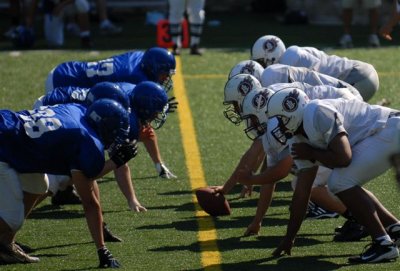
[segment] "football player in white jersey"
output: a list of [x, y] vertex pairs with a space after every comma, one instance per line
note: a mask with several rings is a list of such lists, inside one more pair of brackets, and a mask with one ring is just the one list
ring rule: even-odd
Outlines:
[[[267, 155], [267, 168], [263, 168], [259, 178], [271, 180], [269, 184], [262, 185], [256, 215], [251, 223], [246, 230], [245, 235], [249, 235], [258, 234], [261, 227], [262, 220], [270, 204], [275, 187], [275, 183], [285, 177], [290, 173], [292, 166], [292, 160], [289, 155], [286, 142], [279, 142], [277, 138], [273, 138], [277, 135], [271, 130], [264, 134], [264, 131], [256, 130], [251, 124], [250, 113], [249, 113], [253, 98], [264, 89], [256, 84], [253, 76], [243, 74], [237, 75], [228, 81], [225, 87], [225, 104], [228, 100], [233, 104], [232, 100], [237, 99], [238, 103], [243, 104], [239, 107], [231, 107], [232, 111], [236, 110], [238, 114], [231, 118], [234, 114], [224, 114], [230, 121], [238, 125], [242, 119], [246, 120], [248, 128], [245, 131], [249, 138], [254, 139], [253, 143], [243, 156], [231, 176], [223, 186], [217, 186], [213, 187], [216, 193], [226, 194], [239, 182], [243, 183], [242, 175], [244, 171], [251, 174], [257, 170], [265, 155]], [[357, 99], [348, 90], [335, 88], [330, 86], [311, 86], [304, 83], [296, 82], [295, 83], [279, 84], [275, 84], [264, 90], [273, 92], [282, 88], [289, 87], [298, 87], [308, 92], [314, 99], [327, 98], [334, 98]], [[327, 209], [332, 210], [344, 215], [347, 219], [351, 217], [343, 204], [331, 198], [324, 187], [326, 186], [326, 171], [321, 170], [316, 182], [314, 192], [314, 199], [321, 205]], [[244, 185], [260, 184], [263, 182], [249, 182]], [[270, 125], [269, 128], [273, 128], [277, 125]], [[245, 96], [248, 102], [243, 101]], [[265, 135], [260, 137], [261, 133]], [[238, 80], [242, 77], [242, 81]]]
[[265, 68], [270, 65], [278, 63], [299, 67], [305, 67], [323, 74], [329, 75], [333, 77], [344, 81], [355, 87], [360, 93], [365, 101], [369, 101], [379, 88], [379, 78], [375, 69], [371, 64], [334, 55], [329, 55], [324, 52], [313, 47], [307, 47], [291, 46], [286, 48], [284, 43], [279, 37], [271, 35], [265, 35], [256, 40], [251, 49], [251, 59], [257, 61]]
[[362, 188], [363, 185], [382, 174], [391, 167], [390, 158], [399, 150], [400, 126], [400, 112], [383, 106], [371, 105], [357, 100], [333, 99], [310, 101], [309, 97], [301, 90], [296, 88], [288, 88], [278, 91], [270, 96], [267, 102], [267, 117], [276, 117], [280, 120], [277, 128], [280, 132], [290, 138], [290, 151], [298, 169], [298, 182], [292, 200], [292, 208], [286, 234], [282, 241], [273, 254], [277, 257], [283, 253], [290, 254], [297, 233], [300, 228], [306, 209], [312, 185], [320, 164], [333, 169], [328, 180], [328, 187], [347, 207], [357, 220], [366, 227], [373, 240], [371, 246], [358, 256], [349, 258], [351, 263], [369, 263], [393, 260], [399, 257], [399, 251], [397, 247], [400, 241], [400, 221], [385, 208], [373, 194]]

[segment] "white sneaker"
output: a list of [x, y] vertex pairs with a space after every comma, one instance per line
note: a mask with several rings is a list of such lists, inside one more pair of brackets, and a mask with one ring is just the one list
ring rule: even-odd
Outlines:
[[370, 35], [369, 35], [368, 39], [368, 43], [370, 47], [380, 47], [380, 41], [377, 35], [376, 34], [372, 34]]
[[339, 41], [339, 44], [341, 48], [353, 48], [352, 38], [351, 35], [347, 34], [344, 34]]
[[177, 178], [177, 176], [172, 173], [163, 163], [156, 163], [155, 166], [157, 171], [159, 175], [159, 177], [169, 179], [173, 178]]

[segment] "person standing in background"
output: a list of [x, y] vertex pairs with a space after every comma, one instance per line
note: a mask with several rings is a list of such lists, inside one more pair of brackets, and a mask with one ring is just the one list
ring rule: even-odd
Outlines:
[[392, 40], [391, 33], [393, 30], [393, 29], [400, 20], [400, 1], [398, 0], [393, 0], [393, 5], [392, 14], [388, 22], [383, 26], [381, 28], [379, 31], [379, 34], [385, 39], [390, 41]]
[[202, 55], [202, 52], [199, 48], [200, 39], [203, 31], [203, 27], [205, 16], [204, 5], [205, 7], [205, 0], [168, 0], [169, 6], [169, 14], [170, 32], [172, 40], [174, 43], [172, 51], [174, 55], [179, 55], [182, 47], [181, 40], [181, 34], [182, 30], [181, 23], [183, 19], [185, 11], [187, 12], [190, 30], [190, 55]]
[[[371, 47], [379, 47], [380, 43], [379, 39], [377, 35], [378, 31], [379, 15], [379, 9], [382, 4], [381, 0], [362, 0], [361, 3], [362, 7], [368, 10], [369, 16], [370, 34], [368, 38], [368, 45]], [[339, 45], [343, 48], [352, 48], [353, 44], [351, 34], [351, 27], [353, 16], [353, 11], [356, 6], [361, 1], [351, 0], [342, 0], [342, 18], [344, 29], [344, 33], [339, 42]]]

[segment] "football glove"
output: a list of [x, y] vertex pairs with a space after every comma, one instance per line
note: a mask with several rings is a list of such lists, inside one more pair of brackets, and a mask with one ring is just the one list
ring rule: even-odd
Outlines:
[[172, 97], [168, 99], [168, 108], [166, 112], [167, 113], [174, 113], [177, 108], [178, 104], [178, 103], [179, 102], [175, 101], [176, 97]]
[[136, 140], [132, 142], [131, 143], [119, 144], [112, 147], [109, 155], [111, 160], [116, 164], [117, 168], [118, 168], [126, 163], [137, 155], [137, 144]]
[[159, 177], [168, 179], [177, 178], [177, 176], [172, 173], [163, 163], [156, 163], [155, 166], [157, 171], [159, 175]]
[[119, 262], [115, 259], [109, 250], [105, 247], [98, 249], [97, 251], [99, 259], [99, 268], [118, 268], [121, 266]]

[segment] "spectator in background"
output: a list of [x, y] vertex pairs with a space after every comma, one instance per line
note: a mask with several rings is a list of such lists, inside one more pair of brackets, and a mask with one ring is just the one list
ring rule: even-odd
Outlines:
[[[64, 45], [64, 20], [66, 16], [74, 16], [76, 15], [79, 27], [79, 35], [81, 39], [81, 46], [84, 48], [89, 48], [93, 47], [90, 36], [90, 29], [89, 12], [90, 6], [87, 0], [63, 0], [59, 1], [53, 0], [44, 0], [42, 4], [43, 10], [45, 14], [44, 17], [44, 30], [45, 36], [48, 46], [53, 47], [60, 47]], [[39, 0], [32, 0], [30, 10], [27, 16], [26, 23], [28, 28], [33, 28], [34, 24], [34, 19]]]
[[114, 34], [118, 34], [122, 32], [122, 27], [114, 25], [109, 19], [108, 17], [107, 6], [106, 0], [96, 0], [98, 17], [99, 19], [99, 23], [100, 33], [104, 35]]
[[[380, 43], [379, 39], [377, 35], [378, 31], [379, 13], [379, 9], [381, 5], [381, 0], [361, 0], [362, 7], [368, 10], [369, 16], [370, 34], [368, 38], [368, 45], [372, 47], [379, 47]], [[339, 45], [343, 48], [352, 48], [353, 44], [351, 34], [351, 27], [353, 16], [353, 9], [361, 2], [356, 0], [342, 0], [342, 17], [344, 29], [344, 34], [339, 41]]]
[[182, 30], [181, 23], [184, 17], [185, 10], [187, 12], [190, 29], [190, 55], [202, 55], [202, 52], [199, 48], [200, 39], [203, 31], [203, 25], [205, 17], [205, 13], [204, 8], [205, 4], [205, 0], [168, 0], [169, 6], [169, 18], [171, 38], [174, 43], [173, 48], [173, 55], [180, 55], [180, 51], [182, 46], [181, 41], [181, 34]]
[[393, 0], [393, 10], [392, 15], [388, 22], [383, 26], [381, 28], [379, 32], [379, 33], [384, 39], [392, 41], [391, 33], [393, 30], [393, 29], [400, 20], [400, 1], [396, 0]]
[[19, 1], [13, 0], [9, 0], [9, 9], [8, 13], [11, 19], [11, 23], [10, 27], [3, 35], [8, 38], [11, 38], [13, 32], [21, 23], [21, 19], [22, 3]]

